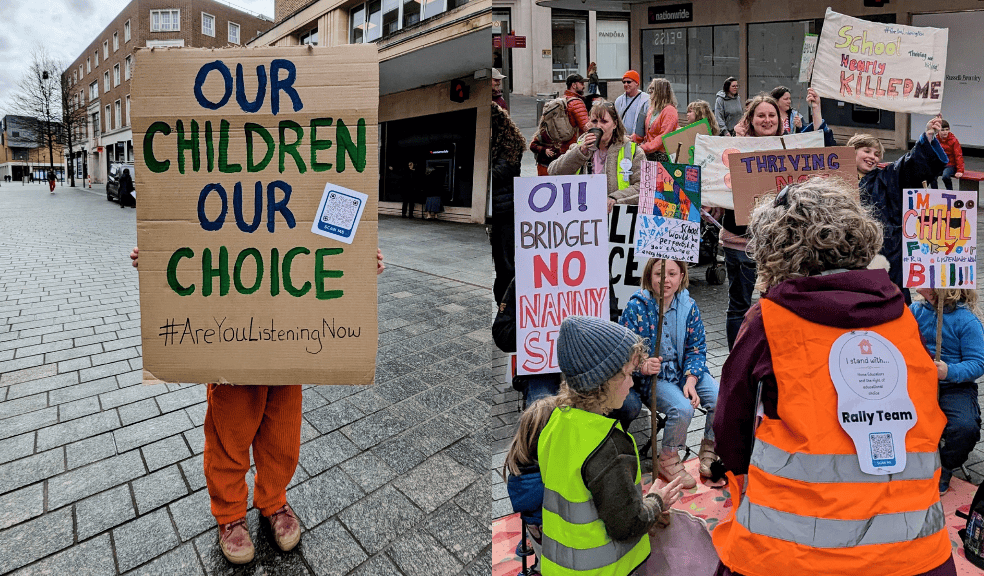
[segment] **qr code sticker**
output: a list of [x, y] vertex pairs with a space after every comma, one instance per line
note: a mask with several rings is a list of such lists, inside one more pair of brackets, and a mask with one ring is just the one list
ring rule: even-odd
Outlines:
[[327, 183], [323, 193], [318, 211], [313, 219], [311, 232], [346, 243], [352, 244], [361, 218], [368, 202], [368, 196], [363, 193]]
[[361, 203], [359, 199], [355, 198], [335, 192], [330, 192], [321, 217], [322, 222], [329, 225], [344, 229], [351, 229], [358, 214], [358, 210]]
[[896, 456], [891, 432], [884, 432], [882, 433], [873, 433], [869, 434], [872, 463], [875, 467], [890, 466], [896, 464]]

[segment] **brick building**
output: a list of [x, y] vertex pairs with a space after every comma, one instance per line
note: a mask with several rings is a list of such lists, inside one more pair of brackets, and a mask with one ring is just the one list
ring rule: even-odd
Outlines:
[[73, 140], [82, 144], [75, 152], [74, 168], [79, 179], [91, 175], [94, 183], [104, 182], [110, 162], [133, 161], [133, 139], [130, 121], [130, 83], [134, 62], [134, 50], [138, 47], [198, 47], [213, 48], [244, 44], [273, 25], [268, 17], [249, 13], [212, 0], [131, 0], [113, 21], [104, 29], [63, 73], [72, 93], [72, 105], [84, 107], [87, 118], [84, 126], [75, 127]]
[[[2, 120], [2, 130], [0, 130], [0, 180], [18, 181], [31, 174], [37, 179], [44, 179], [50, 166], [48, 148], [42, 145], [38, 133], [37, 121], [30, 117], [7, 115]], [[55, 144], [52, 149], [54, 166], [60, 181], [64, 174], [64, 158], [61, 144]]]

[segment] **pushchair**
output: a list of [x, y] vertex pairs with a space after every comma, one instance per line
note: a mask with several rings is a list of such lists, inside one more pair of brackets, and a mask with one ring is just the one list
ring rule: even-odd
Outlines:
[[726, 278], [726, 270], [719, 240], [719, 234], [721, 227], [720, 223], [711, 216], [706, 210], [702, 208], [700, 226], [700, 244], [698, 258], [698, 266], [706, 265], [705, 278], [709, 285], [722, 285]]

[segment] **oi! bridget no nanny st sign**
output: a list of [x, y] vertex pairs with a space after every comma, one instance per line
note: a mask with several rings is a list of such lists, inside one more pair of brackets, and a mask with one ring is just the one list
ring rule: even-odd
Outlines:
[[211, 50], [181, 49], [138, 50], [133, 85], [133, 126], [137, 166], [139, 267], [144, 382], [217, 382], [247, 385], [326, 384], [369, 384], [373, 381], [377, 338], [376, 298], [378, 57], [375, 45], [324, 48], [292, 47]]

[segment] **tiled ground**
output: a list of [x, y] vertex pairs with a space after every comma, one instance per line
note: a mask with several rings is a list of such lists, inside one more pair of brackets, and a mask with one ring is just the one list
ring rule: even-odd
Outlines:
[[205, 397], [202, 385], [142, 386], [137, 277], [126, 256], [135, 242], [135, 213], [106, 202], [100, 193], [60, 187], [53, 196], [40, 186], [2, 185], [0, 195], [0, 572], [19, 574], [152, 574], [483, 575], [490, 573], [490, 411], [494, 352], [488, 328], [493, 307], [488, 243], [483, 227], [385, 218], [380, 222], [380, 242], [389, 268], [379, 279], [379, 348], [376, 385], [371, 387], [319, 386], [305, 388], [300, 465], [287, 494], [301, 520], [305, 534], [296, 553], [274, 552], [259, 531], [257, 511], [249, 513], [258, 559], [234, 571], [219, 553], [202, 468]]

